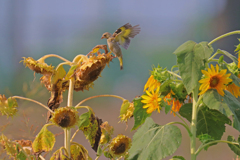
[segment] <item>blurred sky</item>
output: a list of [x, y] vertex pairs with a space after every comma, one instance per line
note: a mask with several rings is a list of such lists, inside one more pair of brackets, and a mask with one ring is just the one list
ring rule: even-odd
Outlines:
[[[77, 54], [87, 54], [95, 45], [102, 44], [106, 44], [106, 40], [100, 40], [102, 33], [107, 32], [113, 33], [118, 28], [126, 23], [137, 24], [141, 25], [141, 32], [132, 40], [128, 50], [122, 49], [123, 57], [124, 69], [120, 71], [118, 59], [114, 59], [110, 64], [110, 68], [106, 67], [103, 72], [101, 77], [95, 82], [94, 88], [89, 91], [75, 93], [74, 98], [76, 103], [85, 98], [93, 95], [104, 94], [115, 94], [131, 100], [136, 96], [142, 94], [143, 87], [149, 76], [149, 72], [154, 64], [156, 67], [158, 64], [169, 69], [176, 64], [176, 57], [172, 54], [177, 47], [189, 39], [197, 42], [206, 41], [210, 41], [220, 35], [235, 30], [240, 29], [240, 0], [186, 0], [178, 1], [174, 0], [162, 1], [158, 0], [146, 1], [141, 0], [135, 1], [129, 1], [125, 0], [119, 1], [96, 0], [88, 1], [68, 1], [50, 0], [46, 1], [28, 0], [0, 0], [0, 94], [27, 96], [38, 100], [46, 104], [50, 94], [44, 88], [39, 85], [39, 75], [34, 76], [32, 72], [21, 63], [22, 57], [31, 57], [37, 59], [46, 54], [58, 54], [65, 58], [72, 60]], [[220, 48], [228, 51], [233, 54], [235, 47], [238, 43], [237, 36], [232, 36], [213, 44], [214, 49]], [[103, 106], [113, 107], [113, 113], [116, 109], [116, 117], [119, 109], [120, 102], [110, 99], [99, 100], [90, 104], [99, 106], [98, 110], [104, 115]], [[56, 65], [61, 61], [54, 58], [50, 58], [45, 61], [50, 64]], [[207, 159], [207, 153], [205, 151], [202, 158]], [[113, 119], [119, 121], [111, 116], [105, 119]], [[229, 149], [231, 157], [227, 159], [232, 159], [233, 155]], [[45, 113], [45, 110], [39, 112]]]

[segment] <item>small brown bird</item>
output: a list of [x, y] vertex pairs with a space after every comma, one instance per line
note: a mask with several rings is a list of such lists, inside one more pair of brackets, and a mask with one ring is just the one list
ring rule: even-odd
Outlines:
[[106, 38], [107, 39], [107, 43], [109, 48], [111, 52], [115, 54], [118, 58], [120, 62], [120, 69], [123, 69], [123, 61], [121, 48], [118, 46], [120, 45], [127, 50], [130, 43], [130, 38], [134, 38], [136, 35], [140, 33], [140, 29], [139, 25], [133, 26], [133, 28], [131, 24], [127, 23], [118, 29], [113, 33], [113, 36], [111, 33], [107, 32], [104, 33], [101, 38], [102, 39]]

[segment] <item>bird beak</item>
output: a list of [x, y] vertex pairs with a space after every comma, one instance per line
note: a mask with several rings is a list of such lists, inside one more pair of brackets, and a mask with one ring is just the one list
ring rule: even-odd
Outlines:
[[102, 39], [104, 39], [103, 35], [101, 38]]

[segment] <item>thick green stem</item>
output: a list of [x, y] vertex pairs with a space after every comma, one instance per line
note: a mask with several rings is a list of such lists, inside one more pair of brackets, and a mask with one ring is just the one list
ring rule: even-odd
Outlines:
[[236, 142], [232, 142], [224, 140], [214, 140], [216, 141], [212, 141], [203, 145], [200, 147], [198, 149], [195, 153], [197, 156], [199, 154], [201, 150], [205, 148], [206, 146], [216, 143], [226, 143], [235, 145], [239, 145], [240, 144]]
[[[64, 129], [64, 146], [69, 154], [70, 154], [70, 143], [71, 133], [71, 129]], [[67, 106], [70, 107], [73, 105], [73, 95], [74, 83], [74, 79], [70, 79], [69, 82], [69, 86], [68, 97]]]
[[190, 136], [190, 146], [191, 160], [196, 160], [196, 153], [195, 155], [196, 149], [196, 133], [197, 117], [197, 109], [198, 93], [198, 88], [196, 87], [193, 91], [193, 99], [192, 114], [192, 119], [190, 127], [191, 129], [192, 136]]
[[225, 37], [235, 34], [240, 34], [240, 30], [236, 30], [238, 31], [233, 31], [222, 35], [214, 39], [210, 42], [207, 44], [210, 45], [215, 42]]

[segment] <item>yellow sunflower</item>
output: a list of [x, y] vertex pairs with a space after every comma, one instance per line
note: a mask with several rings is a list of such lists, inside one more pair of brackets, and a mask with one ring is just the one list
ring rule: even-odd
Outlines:
[[147, 95], [142, 95], [142, 99], [144, 99], [140, 101], [143, 103], [144, 103], [146, 104], [142, 107], [144, 108], [148, 108], [147, 111], [148, 114], [152, 113], [154, 110], [158, 109], [159, 114], [160, 112], [160, 107], [159, 102], [163, 99], [159, 97], [159, 95], [160, 85], [155, 91], [153, 90], [149, 90], [151, 91], [146, 90]]
[[240, 68], [240, 52], [239, 50], [238, 59], [238, 68]]
[[148, 88], [149, 91], [153, 90], [159, 86], [160, 86], [160, 82], [159, 82], [156, 80], [155, 80], [153, 75], [151, 75], [146, 83], [144, 87], [144, 93]]
[[211, 70], [209, 67], [208, 70], [209, 71], [201, 70], [202, 72], [206, 77], [206, 78], [200, 80], [199, 83], [202, 83], [200, 87], [198, 89], [202, 91], [198, 94], [200, 95], [204, 94], [208, 89], [216, 89], [221, 96], [224, 96], [224, 91], [222, 90], [226, 89], [226, 85], [233, 80], [228, 77], [232, 74], [226, 74], [227, 70], [225, 69], [224, 69], [219, 72], [219, 67], [220, 66], [216, 65], [216, 71], [213, 65], [211, 63]]
[[240, 87], [239, 87], [233, 83], [231, 84], [229, 84], [226, 89], [230, 92], [237, 98], [240, 96]]

